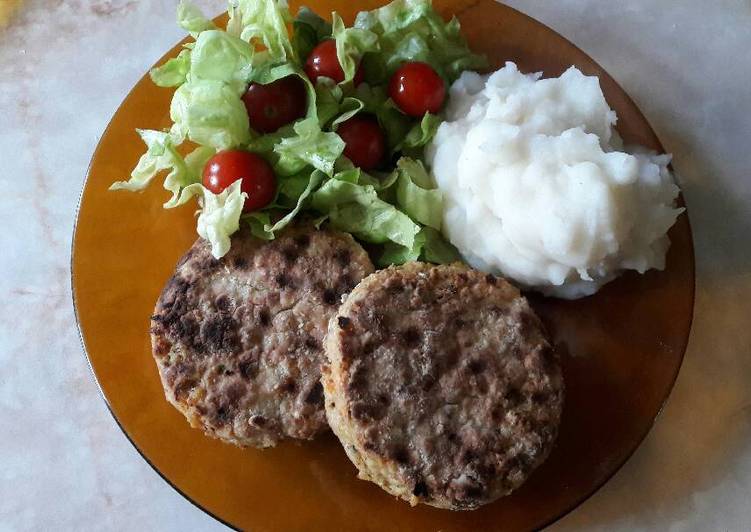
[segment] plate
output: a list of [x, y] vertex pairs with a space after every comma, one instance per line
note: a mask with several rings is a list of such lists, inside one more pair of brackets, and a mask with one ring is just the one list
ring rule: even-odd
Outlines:
[[[691, 324], [694, 293], [694, 266], [691, 233], [687, 214], [681, 215], [669, 234], [672, 242], [665, 271], [623, 275], [594, 296], [573, 302], [531, 297], [561, 353], [567, 396], [558, 443], [547, 462], [514, 494], [473, 512], [452, 512], [425, 506], [412, 508], [370, 483], [355, 479], [356, 471], [331, 433], [309, 444], [285, 443], [268, 450], [241, 449], [209, 438], [189, 427], [182, 415], [166, 402], [150, 350], [149, 317], [159, 294], [179, 258], [196, 238], [194, 215], [190, 206], [168, 211], [161, 208], [167, 193], [156, 184], [142, 195], [107, 192], [109, 184], [128, 175], [144, 148], [134, 132], [135, 127], [159, 129], [170, 126], [168, 111], [172, 91], [155, 87], [145, 75], [131, 91], [112, 119], [93, 156], [79, 208], [72, 253], [72, 287], [83, 344], [103, 395], [118, 424], [145, 459], [173, 486], [202, 509], [232, 527], [255, 530], [485, 530], [489, 529], [524, 530], [545, 526], [571, 510], [602, 486], [624, 463], [646, 435], [670, 391], [681, 364]], [[608, 102], [618, 113], [618, 129], [625, 141], [663, 152], [662, 146], [642, 114], [615, 81], [588, 56], [546, 26], [512, 9], [490, 1], [435, 1], [435, 7], [445, 16], [457, 15], [473, 51], [486, 53], [496, 69], [511, 59], [524, 71], [543, 71], [546, 76], [560, 75], [572, 63], [586, 73], [598, 75]], [[338, 12], [350, 23], [356, 10], [378, 7], [378, 1], [317, 0], [313, 6], [318, 13]], [[177, 46], [164, 57], [177, 55]]]

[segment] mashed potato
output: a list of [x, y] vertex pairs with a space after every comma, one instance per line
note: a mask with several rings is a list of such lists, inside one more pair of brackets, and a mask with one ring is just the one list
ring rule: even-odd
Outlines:
[[663, 269], [669, 243], [666, 233], [681, 211], [673, 206], [679, 191], [668, 171], [669, 156], [638, 152], [631, 154], [619, 150], [621, 144], [613, 129], [617, 117], [607, 104], [596, 77], [588, 77], [572, 66], [559, 78], [541, 79], [539, 74], [523, 75], [512, 62], [488, 77], [467, 71], [451, 88], [446, 122], [442, 124], [427, 151], [428, 163], [445, 198], [444, 233], [473, 267], [509, 277], [521, 285], [557, 297], [574, 298], [590, 295], [627, 268], [642, 273], [651, 268]]

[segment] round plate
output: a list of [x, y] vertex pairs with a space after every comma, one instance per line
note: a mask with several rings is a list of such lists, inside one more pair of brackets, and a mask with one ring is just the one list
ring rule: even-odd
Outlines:
[[[109, 184], [128, 175], [143, 150], [134, 128], [168, 128], [171, 91], [155, 87], [146, 76], [131, 91], [111, 121], [93, 157], [81, 201], [73, 247], [73, 291], [82, 338], [98, 383], [113, 415], [140, 453], [166, 480], [197, 505], [232, 527], [256, 530], [479, 530], [492, 529], [525, 530], [546, 525], [577, 506], [612, 476], [644, 438], [671, 389], [681, 363], [690, 328], [694, 291], [694, 267], [691, 235], [687, 214], [681, 215], [669, 234], [672, 242], [665, 271], [623, 275], [594, 296], [573, 302], [532, 297], [561, 352], [567, 395], [559, 439], [548, 461], [514, 494], [473, 512], [452, 512], [425, 506], [412, 508], [368, 482], [356, 480], [356, 472], [332, 434], [306, 444], [287, 443], [268, 450], [241, 449], [216, 441], [189, 427], [182, 415], [166, 402], [149, 346], [149, 318], [161, 289], [178, 260], [196, 238], [193, 208], [161, 209], [167, 193], [156, 184], [142, 195], [107, 191]], [[644, 117], [622, 89], [595, 62], [552, 30], [520, 13], [493, 1], [435, 1], [436, 8], [445, 16], [457, 15], [473, 50], [486, 53], [496, 69], [508, 60], [516, 62], [523, 71], [543, 71], [546, 76], [560, 75], [571, 63], [586, 73], [598, 75], [609, 104], [618, 112], [618, 129], [625, 141], [662, 151], [660, 143]], [[338, 12], [350, 23], [356, 10], [378, 8], [378, 1], [318, 0], [313, 7], [320, 13]], [[176, 55], [177, 46], [164, 57]]]

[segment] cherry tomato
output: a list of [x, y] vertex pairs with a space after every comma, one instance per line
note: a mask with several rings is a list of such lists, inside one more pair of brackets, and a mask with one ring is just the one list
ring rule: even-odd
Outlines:
[[377, 167], [383, 159], [385, 152], [385, 139], [376, 119], [370, 116], [357, 115], [338, 126], [337, 133], [345, 142], [344, 155], [351, 160], [353, 164], [364, 170], [368, 170]]
[[389, 91], [391, 98], [405, 114], [417, 117], [423, 116], [426, 112], [437, 113], [443, 105], [446, 93], [444, 81], [430, 65], [422, 62], [406, 62], [393, 75], [390, 80]]
[[304, 116], [307, 109], [307, 95], [305, 87], [301, 79], [294, 74], [265, 85], [255, 83], [251, 84], [242, 98], [248, 113], [250, 125], [253, 129], [261, 133], [270, 133]]
[[[305, 72], [314, 84], [319, 77], [327, 77], [332, 79], [337, 83], [344, 81], [344, 73], [337, 56], [336, 47], [336, 41], [332, 39], [328, 39], [318, 44], [313, 50], [308, 57], [305, 66]], [[353, 81], [355, 86], [359, 85], [363, 80], [364, 72], [363, 74], [362, 65], [358, 65]]]
[[214, 194], [219, 194], [238, 179], [242, 179], [241, 190], [248, 194], [243, 207], [243, 212], [250, 212], [264, 207], [273, 200], [276, 189], [276, 181], [272, 168], [264, 159], [257, 155], [243, 150], [228, 150], [219, 152], [209, 159], [203, 171], [203, 185]]

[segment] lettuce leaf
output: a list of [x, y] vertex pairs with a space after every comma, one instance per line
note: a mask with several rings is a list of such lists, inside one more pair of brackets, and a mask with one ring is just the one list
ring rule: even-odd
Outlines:
[[170, 169], [171, 172], [182, 172], [184, 167], [184, 162], [175, 149], [174, 140], [168, 132], [137, 129], [138, 134], [147, 147], [147, 151], [141, 156], [136, 166], [131, 173], [129, 180], [115, 182], [110, 186], [109, 190], [141, 191], [147, 187], [151, 181], [160, 171]]
[[216, 27], [211, 20], [207, 19], [198, 7], [186, 0], [181, 0], [178, 5], [177, 10], [177, 21], [179, 26], [187, 31], [194, 37], [199, 33], [206, 30], [213, 29]]
[[386, 83], [393, 72], [405, 61], [422, 61], [429, 64], [451, 84], [463, 71], [481, 69], [487, 66], [487, 61], [482, 55], [472, 54], [460, 32], [460, 25], [455, 18], [447, 23], [433, 9], [430, 0], [396, 0], [378, 9], [358, 13], [354, 27], [378, 34], [381, 53], [366, 55], [364, 67], [367, 80], [371, 83]]
[[335, 133], [322, 131], [316, 119], [309, 118], [295, 123], [294, 128], [295, 136], [282, 139], [279, 143], [274, 146], [274, 151], [279, 157], [275, 165], [275, 171], [281, 175], [292, 175], [300, 172], [308, 165], [330, 176], [334, 173], [334, 164], [344, 151], [344, 141]]
[[186, 202], [192, 196], [183, 194], [184, 188], [194, 183], [198, 183], [205, 163], [215, 152], [212, 148], [199, 146], [184, 158], [178, 152], [174, 138], [167, 132], [148, 130], [137, 130], [142, 139], [147, 146], [147, 151], [141, 157], [136, 167], [132, 172], [129, 180], [114, 182], [108, 190], [119, 190], [140, 191], [146, 188], [157, 174], [165, 170], [169, 170], [164, 180], [163, 187], [172, 193], [171, 198], [163, 204], [163, 208], [173, 208]]
[[319, 42], [331, 36], [332, 29], [331, 24], [326, 21], [307, 7], [301, 7], [298, 12], [293, 22], [293, 28], [292, 45], [300, 62], [304, 63], [312, 50]]
[[461, 257], [456, 248], [446, 241], [438, 231], [429, 227], [423, 227], [416, 236], [412, 247], [407, 247], [389, 242], [384, 246], [384, 250], [377, 260], [378, 266], [385, 267], [392, 265], [397, 265], [412, 261], [422, 260], [438, 264], [445, 264], [460, 261]]
[[251, 137], [248, 116], [245, 107], [236, 90], [222, 81], [212, 80], [191, 80], [175, 90], [170, 109], [170, 115], [174, 123], [173, 130], [195, 142], [219, 150], [234, 148], [249, 142]]
[[248, 151], [262, 155], [274, 166], [279, 157], [274, 151], [274, 147], [281, 142], [282, 139], [287, 138], [294, 137], [295, 134], [293, 125], [287, 125], [274, 132], [253, 138], [245, 147]]
[[359, 99], [352, 97], [347, 97], [342, 100], [338, 110], [339, 115], [331, 122], [331, 127], [334, 131], [338, 125], [348, 120], [354, 116], [364, 108], [364, 103]]
[[378, 267], [387, 267], [393, 265], [398, 265], [419, 260], [424, 246], [425, 240], [424, 234], [421, 232], [415, 236], [413, 244], [411, 247], [404, 246], [390, 242], [386, 243], [382, 252], [376, 262]]
[[339, 109], [344, 96], [341, 88], [331, 79], [322, 77], [318, 79], [315, 87], [316, 97], [316, 110], [320, 127], [325, 127], [327, 123], [339, 114]]
[[261, 212], [255, 212], [244, 215], [241, 219], [250, 227], [251, 232], [254, 236], [263, 240], [274, 240], [275, 235], [264, 228], [270, 226], [270, 216], [268, 212], [259, 211]]
[[284, 209], [293, 209], [298, 203], [300, 197], [308, 187], [311, 180], [311, 175], [315, 170], [311, 171], [309, 167], [297, 174], [278, 179], [277, 196], [274, 202], [274, 206]]
[[187, 200], [191, 196], [198, 196], [201, 209], [197, 222], [197, 231], [200, 236], [210, 242], [212, 255], [218, 259], [224, 256], [230, 249], [230, 236], [239, 229], [239, 222], [244, 202], [248, 195], [241, 191], [241, 181], [237, 180], [219, 194], [214, 194], [199, 183], [191, 184], [183, 190]]
[[199, 146], [184, 158], [184, 172], [178, 173], [170, 173], [165, 179], [164, 184], [164, 188], [172, 192], [172, 197], [162, 206], [165, 208], [173, 208], [186, 203], [192, 195], [184, 193], [185, 188], [195, 183], [200, 183], [203, 169], [209, 158], [210, 158], [217, 152], [212, 148], [204, 146]]
[[296, 59], [296, 54], [292, 46], [286, 24], [292, 20], [285, 0], [229, 0], [229, 20], [227, 26], [228, 33], [252, 44], [261, 44], [266, 48], [265, 53], [271, 62], [282, 62]]
[[398, 170], [388, 173], [379, 172], [376, 176], [367, 173], [360, 168], [355, 166], [346, 158], [339, 159], [335, 166], [336, 173], [332, 178], [360, 185], [371, 185], [379, 194], [381, 198], [381, 193], [392, 187], [396, 182], [399, 176]]
[[326, 176], [323, 172], [316, 170], [309, 175], [307, 186], [301, 192], [297, 198], [296, 205], [292, 210], [273, 225], [265, 224], [264, 229], [265, 232], [273, 234], [287, 226], [295, 217], [299, 213], [307, 199], [309, 198], [315, 188], [317, 188]]
[[424, 235], [425, 241], [422, 252], [422, 257], [425, 261], [439, 264], [443, 264], [461, 261], [461, 256], [456, 248], [451, 244], [445, 240], [441, 233], [430, 227], [423, 227], [421, 233]]
[[436, 115], [426, 113], [419, 123], [415, 124], [409, 131], [404, 139], [403, 148], [419, 148], [428, 144], [434, 136], [442, 120]]
[[402, 157], [397, 164], [399, 172], [396, 195], [398, 205], [413, 219], [437, 230], [441, 229], [443, 210], [443, 196], [441, 191], [436, 188], [421, 162], [407, 157]]
[[344, 73], [344, 79], [342, 85], [351, 82], [354, 78], [358, 66], [361, 60], [366, 53], [379, 51], [379, 43], [378, 36], [374, 33], [368, 30], [355, 27], [350, 28], [346, 28], [341, 18], [337, 13], [333, 13], [332, 18], [332, 36], [336, 41], [337, 57]]
[[254, 48], [246, 42], [223, 31], [215, 30], [210, 30], [199, 33], [192, 51], [190, 65], [190, 78], [192, 82], [203, 80], [221, 81], [229, 85], [238, 96], [243, 94], [253, 71]]
[[415, 237], [421, 228], [394, 206], [380, 199], [376, 190], [372, 185], [360, 185], [346, 180], [333, 178], [323, 184], [312, 196], [312, 207], [323, 214], [328, 214], [330, 223], [337, 229], [351, 233], [365, 241], [375, 243], [393, 242], [408, 248], [413, 247]]
[[158, 87], [175, 87], [184, 83], [190, 69], [191, 55], [191, 50], [187, 49], [183, 49], [177, 56], [168, 60], [161, 66], [151, 69], [149, 73], [151, 79]]
[[[316, 104], [319, 121], [322, 128], [328, 126], [335, 131], [337, 125], [351, 118], [360, 111], [366, 110], [366, 103], [359, 96], [358, 92], [347, 91], [351, 96], [345, 96], [345, 91], [331, 79], [323, 77], [317, 80], [316, 89]], [[375, 113], [377, 106], [378, 105], [374, 104], [368, 109]]]

